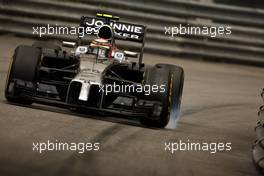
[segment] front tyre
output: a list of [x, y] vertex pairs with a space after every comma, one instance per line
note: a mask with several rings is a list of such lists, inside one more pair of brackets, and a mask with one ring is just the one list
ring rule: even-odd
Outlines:
[[157, 86], [162, 86], [165, 88], [165, 92], [151, 92], [150, 95], [146, 95], [144, 99], [161, 102], [162, 106], [162, 110], [158, 118], [152, 119], [154, 118], [149, 118], [143, 117], [141, 120], [142, 124], [155, 127], [162, 128], [166, 127], [171, 128], [175, 128], [177, 119], [180, 113], [180, 109], [184, 80], [184, 72], [182, 68], [178, 66], [166, 64], [157, 64], [155, 67], [147, 69], [145, 73], [144, 81], [144, 85]]
[[10, 64], [6, 81], [5, 94], [6, 99], [10, 102], [18, 103], [28, 105], [32, 104], [31, 100], [24, 97], [20, 96], [21, 90], [15, 86], [17, 81], [23, 82], [28, 85], [33, 85], [35, 81], [37, 68], [39, 64], [41, 53], [40, 49], [39, 49], [35, 47], [23, 45], [21, 45], [16, 48], [12, 59], [10, 63]]
[[156, 66], [159, 68], [161, 68], [169, 70], [170, 74], [170, 86], [169, 91], [170, 89], [169, 98], [169, 104], [168, 111], [169, 109], [168, 115], [169, 121], [167, 127], [172, 129], [176, 127], [177, 120], [180, 114], [180, 111], [182, 96], [184, 81], [184, 71], [182, 67], [174, 65], [166, 64], [157, 64]]
[[[163, 92], [159, 91], [157, 92], [153, 92], [151, 91], [149, 95], [145, 95], [144, 99], [152, 101], [160, 102], [162, 106], [162, 108], [160, 112], [155, 114], [155, 111], [158, 110], [158, 105], [154, 105], [154, 108], [153, 113], [155, 117], [156, 118], [150, 117], [143, 117], [141, 118], [141, 122], [143, 125], [155, 127], [160, 128], [164, 128], [167, 124], [169, 120], [168, 117], [169, 96], [170, 75], [168, 70], [155, 67], [151, 67], [153, 68], [148, 68], [145, 73], [144, 80], [144, 86], [149, 86], [151, 87], [156, 86], [161, 87], [162, 85], [165, 91]], [[158, 113], [158, 118], [157, 116]]]

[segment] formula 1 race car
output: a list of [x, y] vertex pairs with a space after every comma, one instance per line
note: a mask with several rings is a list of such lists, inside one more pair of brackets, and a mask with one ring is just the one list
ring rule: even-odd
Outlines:
[[[82, 16], [80, 26], [84, 27], [94, 38], [86, 45], [79, 45], [81, 38], [76, 42], [62, 42], [64, 49], [60, 46], [43, 42], [36, 42], [31, 46], [25, 45], [21, 45], [16, 48], [10, 66], [6, 83], [5, 96], [8, 101], [16, 103], [29, 105], [33, 103], [39, 103], [77, 110], [85, 110], [126, 116], [129, 117], [138, 116], [143, 125], [163, 128], [170, 123], [174, 123], [179, 114], [184, 80], [184, 72], [182, 68], [178, 66], [167, 64], [157, 64], [154, 66], [145, 66], [142, 61], [145, 41], [146, 27], [141, 25], [120, 22], [118, 17], [105, 14], [97, 14], [97, 17], [92, 17]], [[141, 51], [135, 52], [119, 49], [116, 44], [116, 40], [122, 40], [141, 43]], [[127, 58], [133, 58], [139, 60], [136, 62], [132, 62]], [[75, 50], [67, 52], [64, 50], [72, 48]]]

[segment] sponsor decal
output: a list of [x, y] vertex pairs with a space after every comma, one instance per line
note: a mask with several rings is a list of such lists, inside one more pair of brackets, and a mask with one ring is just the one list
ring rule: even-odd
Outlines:
[[[142, 38], [144, 34], [144, 28], [143, 26], [126, 23], [117, 22], [113, 21], [110, 21], [109, 24], [113, 29], [114, 30], [116, 35], [118, 35], [122, 37], [134, 39], [138, 40], [142, 40]], [[97, 18], [93, 18], [87, 17], [84, 20], [83, 25], [86, 27], [86, 31], [90, 33], [97, 34], [101, 26], [105, 24], [105, 20]]]

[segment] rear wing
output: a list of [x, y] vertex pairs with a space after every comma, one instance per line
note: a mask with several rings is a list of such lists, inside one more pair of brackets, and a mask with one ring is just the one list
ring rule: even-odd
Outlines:
[[140, 64], [142, 61], [144, 46], [145, 42], [146, 26], [135, 24], [122, 22], [118, 22], [119, 18], [111, 15], [102, 14], [96, 15], [100, 17], [93, 17], [83, 16], [81, 17], [80, 26], [85, 28], [85, 33], [94, 35], [98, 34], [98, 32], [101, 26], [106, 24], [111, 26], [113, 28], [115, 35], [114, 34], [115, 39], [124, 40], [129, 41], [142, 43], [140, 56], [139, 60]]
[[102, 25], [106, 24], [110, 25], [113, 29], [115, 33], [115, 38], [117, 39], [121, 39], [129, 41], [140, 42], [144, 42], [145, 35], [146, 31], [146, 27], [142, 25], [133, 24], [131, 23], [127, 23], [121, 22], [106, 18], [102, 18], [92, 17], [83, 16], [81, 19], [80, 26], [85, 28], [87, 34], [97, 34], [99, 29]]

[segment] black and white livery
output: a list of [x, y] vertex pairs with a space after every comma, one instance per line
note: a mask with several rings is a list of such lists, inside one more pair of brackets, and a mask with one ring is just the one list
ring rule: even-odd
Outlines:
[[[85, 44], [80, 44], [82, 39], [80, 37], [77, 42], [63, 42], [62, 47], [46, 42], [35, 42], [32, 46], [24, 45], [20, 45], [15, 49], [13, 57], [11, 61], [6, 83], [5, 93], [6, 99], [10, 102], [29, 105], [33, 103], [39, 103], [88, 112], [92, 111], [107, 114], [114, 114], [129, 117], [138, 117], [143, 125], [162, 128], [168, 125], [174, 126], [179, 115], [184, 79], [184, 72], [182, 68], [176, 65], [164, 64], [157, 64], [154, 66], [145, 66], [143, 62], [143, 55], [146, 31], [146, 27], [141, 25], [119, 22], [119, 18], [111, 15], [103, 14], [97, 14], [97, 17], [82, 17], [80, 25], [84, 27], [90, 32], [93, 37], [89, 43]], [[120, 49], [115, 42], [118, 40], [123, 40], [141, 43], [141, 50], [136, 52]], [[130, 60], [136, 60], [134, 63]]]

